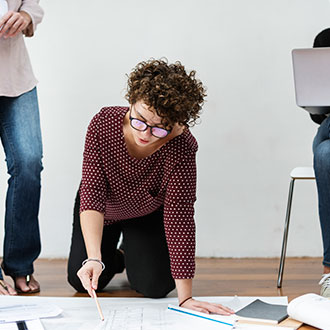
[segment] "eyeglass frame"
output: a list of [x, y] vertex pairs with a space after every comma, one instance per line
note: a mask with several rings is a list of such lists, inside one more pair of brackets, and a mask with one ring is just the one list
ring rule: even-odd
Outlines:
[[[129, 115], [130, 125], [132, 128], [138, 131], [144, 132], [149, 128], [150, 128], [150, 132], [152, 136], [153, 136], [160, 139], [165, 138], [172, 132], [172, 129], [168, 130], [164, 128], [161, 127], [148, 125], [146, 122], [137, 118], [132, 117], [131, 114], [132, 109], [133, 105], [132, 107], [131, 105]], [[166, 131], [167, 133], [164, 137], [160, 137], [153, 134], [152, 130], [154, 129], [152, 128], [157, 128]], [[146, 125], [145, 129], [142, 130], [138, 129], [132, 125], [132, 121], [135, 120], [136, 120]]]

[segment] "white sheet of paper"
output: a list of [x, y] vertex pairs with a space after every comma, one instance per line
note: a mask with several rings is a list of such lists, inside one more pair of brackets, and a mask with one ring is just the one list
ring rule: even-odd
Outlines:
[[52, 304], [46, 303], [41, 304], [41, 303], [37, 304], [30, 301], [30, 305], [28, 300], [26, 300], [26, 304], [13, 304], [10, 299], [6, 301], [0, 300], [0, 322], [8, 322], [24, 320], [31, 320], [41, 318], [58, 316], [62, 311], [60, 308]]
[[[36, 320], [30, 320], [26, 321], [26, 325], [28, 329], [29, 330], [44, 330], [44, 328], [41, 323], [39, 319], [34, 319]], [[1, 324], [0, 322], [0, 330], [18, 330], [16, 322], [12, 322], [10, 323], [5, 323]]]
[[[220, 329], [218, 324], [212, 325], [209, 321], [197, 320], [194, 318], [167, 311], [168, 304], [177, 304], [177, 298], [152, 299], [144, 298], [98, 298], [102, 310], [105, 317], [105, 321], [100, 321], [97, 309], [94, 300], [89, 298], [35, 297], [8, 297], [0, 296], [0, 307], [4, 302], [8, 305], [19, 304], [50, 304], [58, 306], [63, 310], [62, 314], [53, 318], [42, 319], [41, 322], [46, 330], [132, 330], [136, 329], [143, 330], [199, 330], [205, 328], [207, 323], [207, 329]], [[287, 304], [287, 297], [198, 297], [196, 299], [218, 303], [228, 306], [236, 310], [245, 306], [257, 298], [259, 298], [270, 303]]]

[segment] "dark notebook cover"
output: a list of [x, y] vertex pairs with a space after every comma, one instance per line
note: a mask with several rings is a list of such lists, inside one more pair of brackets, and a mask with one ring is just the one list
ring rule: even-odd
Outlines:
[[245, 318], [263, 320], [268, 321], [266, 320], [273, 321], [278, 323], [288, 317], [287, 310], [287, 305], [279, 305], [266, 303], [258, 299], [248, 305], [237, 312], [236, 311], [236, 315]]

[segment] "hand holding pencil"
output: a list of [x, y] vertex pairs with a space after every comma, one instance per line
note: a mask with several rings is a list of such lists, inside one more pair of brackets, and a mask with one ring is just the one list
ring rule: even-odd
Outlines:
[[103, 263], [100, 260], [96, 259], [86, 259], [77, 274], [81, 281], [83, 286], [91, 297], [94, 298], [100, 317], [102, 321], [104, 321], [104, 317], [100, 306], [97, 297], [95, 290], [97, 290], [98, 284], [98, 279], [105, 267]]
[[93, 290], [97, 290], [98, 286], [98, 280], [103, 270], [103, 268], [102, 264], [97, 261], [91, 259], [87, 259], [88, 261], [89, 262], [84, 262], [83, 266], [81, 267], [77, 273], [77, 274], [80, 279], [83, 286], [91, 297], [94, 298], [93, 291]]

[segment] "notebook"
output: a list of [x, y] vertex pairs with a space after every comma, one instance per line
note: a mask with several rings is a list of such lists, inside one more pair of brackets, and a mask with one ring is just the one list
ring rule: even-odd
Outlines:
[[272, 304], [266, 303], [259, 299], [257, 299], [245, 307], [235, 313], [239, 317], [238, 320], [244, 320], [255, 321], [273, 324], [277, 324], [282, 321], [288, 317], [287, 310], [287, 305], [282, 305]]

